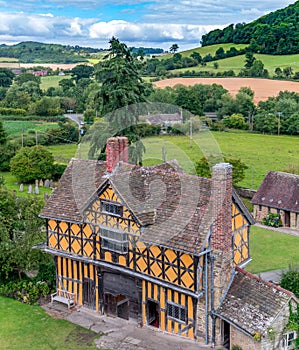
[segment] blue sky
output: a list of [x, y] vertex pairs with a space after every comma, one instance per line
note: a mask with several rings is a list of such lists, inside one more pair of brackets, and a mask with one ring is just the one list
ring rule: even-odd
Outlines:
[[296, 1], [280, 0], [249, 0], [245, 1], [235, 0], [151, 0], [113, 0], [108, 2], [101, 0], [50, 0], [46, 1], [24, 0], [0, 0], [0, 43], [12, 44], [30, 40], [48, 43], [56, 43], [107, 48], [110, 37], [115, 36], [130, 46], [160, 47], [166, 50], [174, 43], [178, 44], [181, 49], [185, 49], [200, 46], [201, 36], [212, 29], [221, 28], [232, 23], [249, 22], [265, 14], [294, 3]]

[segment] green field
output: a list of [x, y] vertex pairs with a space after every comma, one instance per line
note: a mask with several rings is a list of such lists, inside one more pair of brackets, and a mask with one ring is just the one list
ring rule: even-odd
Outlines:
[[56, 75], [54, 76], [47, 76], [41, 77], [41, 84], [40, 86], [42, 90], [46, 90], [50, 87], [57, 87], [59, 86], [59, 82], [63, 79], [68, 79], [71, 77], [68, 75], [62, 76], [58, 76]]
[[44, 133], [47, 129], [52, 128], [58, 127], [58, 124], [54, 122], [31, 121], [30, 121], [3, 121], [3, 124], [6, 131], [8, 135], [20, 135], [20, 134], [28, 132], [30, 130], [39, 132]]
[[167, 155], [167, 160], [173, 159], [177, 159], [183, 168], [190, 173], [194, 173], [194, 168], [193, 163], [199, 160], [203, 155], [203, 150], [208, 158], [217, 156], [220, 161], [222, 155], [231, 158], [240, 158], [248, 167], [245, 173], [246, 177], [239, 185], [242, 187], [257, 189], [261, 183], [268, 170], [281, 171], [290, 171], [294, 168], [298, 167], [299, 161], [299, 137], [291, 136], [280, 136], [245, 133], [219, 132], [193, 134], [193, 147], [190, 149], [190, 139], [186, 136], [163, 136], [147, 138], [144, 142], [147, 150], [144, 157], [144, 164], [149, 165], [161, 162], [162, 156], [162, 147], [165, 147]]
[[72, 159], [70, 158], [76, 157], [78, 156], [77, 151], [78, 153], [78, 147], [77, 143], [72, 143], [68, 144], [64, 144], [58, 145], [47, 146], [47, 149], [53, 154], [54, 158], [54, 159], [57, 163], [66, 164]]
[[95, 339], [99, 338], [100, 335], [91, 331], [69, 322], [62, 319], [58, 319], [50, 316], [40, 306], [30, 306], [11, 299], [0, 296], [0, 319], [2, 320], [0, 328], [0, 348], [10, 350], [75, 350], [94, 350], [98, 349], [94, 343]]
[[258, 273], [273, 270], [279, 270], [291, 267], [299, 266], [299, 256], [298, 251], [299, 241], [299, 237], [280, 233], [254, 226], [251, 227], [250, 242], [250, 253], [252, 257], [252, 261], [248, 265], [246, 269], [253, 273]]
[[[178, 73], [188, 71], [193, 71], [197, 72], [204, 71], [210, 71], [215, 73], [222, 72], [230, 70], [234, 71], [236, 75], [244, 68], [245, 60], [245, 55], [242, 55], [215, 61], [208, 62], [206, 66], [201, 66], [201, 65], [194, 67], [178, 69], [171, 71], [173, 73]], [[299, 54], [293, 55], [286, 55], [284, 56], [272, 55], [254, 54], [254, 56], [257, 60], [261, 60], [264, 64], [264, 68], [268, 70], [270, 76], [273, 76], [276, 68], [280, 67], [282, 70], [287, 67], [292, 67], [293, 72], [299, 71]], [[216, 61], [218, 65], [217, 69], [213, 66]], [[223, 45], [219, 45], [219, 47]]]
[[0, 57], [0, 62], [17, 62], [20, 61], [16, 58], [4, 57]]

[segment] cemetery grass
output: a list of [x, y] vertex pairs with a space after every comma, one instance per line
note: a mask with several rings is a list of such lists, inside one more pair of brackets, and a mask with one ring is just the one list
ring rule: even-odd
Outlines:
[[0, 296], [0, 314], [1, 324], [0, 339], [1, 349], [18, 350], [29, 350], [33, 349], [46, 350], [50, 349], [55, 350], [96, 350], [97, 348], [93, 341], [101, 335], [64, 320], [55, 318], [49, 315], [39, 306], [30, 306], [4, 296]]
[[299, 237], [281, 233], [252, 225], [250, 233], [250, 254], [253, 260], [246, 266], [246, 270], [256, 274], [263, 272], [274, 270], [288, 269], [290, 267], [299, 267], [299, 256], [298, 251], [299, 241]]
[[[4, 185], [10, 190], [13, 191], [11, 192], [16, 191], [16, 195], [21, 197], [28, 196], [28, 192], [29, 184], [24, 184], [23, 187], [23, 192], [20, 192], [20, 185], [14, 175], [10, 172], [0, 172], [0, 177], [3, 177], [4, 181]], [[31, 196], [34, 196], [38, 198], [43, 198], [45, 193], [49, 194], [53, 191], [49, 188], [39, 187], [39, 194], [34, 194], [35, 183], [31, 182], [32, 188], [32, 192]]]

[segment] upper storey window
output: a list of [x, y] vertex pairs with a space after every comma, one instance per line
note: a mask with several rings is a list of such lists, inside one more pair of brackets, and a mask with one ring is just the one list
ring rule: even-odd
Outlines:
[[110, 214], [116, 216], [122, 216], [123, 210], [123, 206], [119, 204], [114, 202], [106, 201], [102, 200], [101, 203], [101, 211], [104, 213]]

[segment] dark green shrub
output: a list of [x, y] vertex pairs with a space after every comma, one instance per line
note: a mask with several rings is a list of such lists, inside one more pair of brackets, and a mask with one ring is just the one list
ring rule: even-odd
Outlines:
[[282, 222], [279, 214], [272, 213], [268, 213], [266, 217], [262, 219], [262, 224], [273, 227], [278, 227], [282, 226]]

